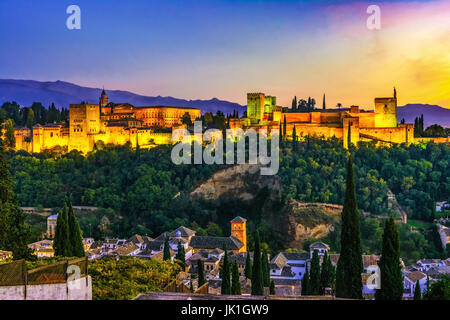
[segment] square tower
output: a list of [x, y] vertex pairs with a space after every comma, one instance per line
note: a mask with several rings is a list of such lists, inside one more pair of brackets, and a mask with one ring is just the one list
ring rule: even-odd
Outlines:
[[253, 122], [259, 122], [263, 120], [264, 113], [265, 109], [265, 95], [262, 93], [248, 93], [247, 96], [247, 118], [248, 118]]
[[243, 247], [238, 251], [241, 252], [247, 252], [247, 244], [246, 223], [246, 219], [239, 216], [238, 216], [232, 220], [231, 221], [231, 235], [236, 237], [237, 238], [243, 243]]
[[93, 146], [93, 135], [99, 133], [100, 129], [100, 109], [99, 105], [82, 103], [83, 104], [71, 104], [69, 107], [69, 151], [75, 149], [86, 153], [92, 150]]
[[375, 127], [381, 128], [384, 127], [397, 127], [397, 100], [396, 91], [394, 87], [394, 96], [386, 98], [375, 98]]

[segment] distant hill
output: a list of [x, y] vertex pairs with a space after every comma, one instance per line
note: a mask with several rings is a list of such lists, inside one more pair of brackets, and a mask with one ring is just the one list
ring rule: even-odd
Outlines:
[[[91, 88], [79, 86], [71, 83], [62, 81], [48, 82], [44, 82], [29, 80], [18, 80], [0, 79], [0, 105], [7, 101], [15, 101], [22, 106], [31, 106], [33, 102], [40, 102], [46, 107], [54, 103], [57, 108], [67, 107], [71, 104], [79, 103], [82, 101], [86, 101], [90, 103], [97, 103], [101, 93], [102, 89], [98, 88]], [[209, 100], [187, 100], [170, 97], [163, 97], [159, 96], [155, 97], [139, 95], [131, 92], [118, 90], [106, 90], [110, 102], [121, 103], [129, 103], [135, 106], [170, 106], [191, 107], [200, 108], [202, 113], [209, 112], [216, 113], [218, 109], [226, 114], [238, 110], [241, 116], [245, 110], [245, 106], [235, 103], [214, 98]]]
[[408, 105], [398, 107], [398, 118], [399, 123], [404, 117], [406, 123], [414, 123], [414, 119], [422, 114], [424, 115], [424, 128], [434, 124], [438, 124], [444, 127], [450, 128], [450, 109], [443, 108], [439, 106], [435, 105], [421, 104], [406, 104]]

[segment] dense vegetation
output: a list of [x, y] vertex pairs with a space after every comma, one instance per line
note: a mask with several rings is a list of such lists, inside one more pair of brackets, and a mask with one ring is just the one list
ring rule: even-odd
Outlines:
[[131, 257], [123, 257], [117, 261], [112, 258], [108, 258], [90, 261], [88, 265], [88, 272], [92, 279], [92, 295], [94, 300], [127, 300], [134, 299], [138, 294], [156, 291], [161, 291], [162, 287], [170, 282], [180, 270], [178, 264], [173, 264], [169, 261], [151, 260], [142, 259]]
[[0, 119], [13, 119], [15, 126], [25, 126], [30, 127], [36, 124], [44, 124], [64, 121], [68, 121], [69, 112], [68, 109], [63, 108], [62, 110], [57, 109], [54, 104], [46, 108], [39, 102], [34, 102], [31, 107], [21, 107], [15, 102], [4, 102], [0, 109]]
[[[190, 200], [187, 193], [225, 165], [174, 165], [170, 160], [170, 146], [159, 146], [153, 149], [133, 151], [127, 146], [108, 146], [96, 149], [85, 157], [74, 151], [63, 155], [52, 152], [31, 155], [23, 151], [15, 152], [10, 151], [11, 174], [16, 182], [15, 190], [20, 206], [61, 207], [64, 198], [74, 204], [96, 206], [102, 208], [94, 212], [75, 212], [84, 235], [99, 238], [110, 236], [128, 237], [135, 233], [154, 236], [182, 225], [192, 228], [205, 235], [229, 235], [229, 220], [238, 215], [248, 218], [249, 240], [251, 246], [254, 230], [259, 229], [263, 249], [268, 243], [272, 252], [285, 248], [285, 237], [280, 236], [273, 219], [278, 219], [288, 198], [311, 202], [343, 203], [345, 187], [345, 164], [346, 152], [342, 147], [342, 141], [336, 139], [324, 140], [310, 138], [298, 142], [294, 151], [291, 141], [282, 141], [280, 169], [278, 175], [283, 187], [282, 199], [271, 199], [269, 190], [265, 187], [257, 192], [253, 201], [247, 202], [231, 199], [220, 199], [216, 201]], [[408, 214], [409, 219], [432, 221], [435, 214], [435, 201], [450, 199], [450, 146], [433, 144], [376, 148], [369, 143], [361, 143], [358, 149], [353, 149], [357, 200], [359, 209], [371, 213], [372, 217], [361, 219], [362, 247], [364, 253], [380, 253], [382, 226], [378, 217], [387, 216], [392, 212], [388, 209], [386, 191], [390, 188]], [[443, 253], [433, 232], [412, 233], [407, 226], [400, 226], [401, 249], [402, 255], [408, 252], [410, 259]], [[333, 250], [339, 251], [339, 227], [327, 239]]]

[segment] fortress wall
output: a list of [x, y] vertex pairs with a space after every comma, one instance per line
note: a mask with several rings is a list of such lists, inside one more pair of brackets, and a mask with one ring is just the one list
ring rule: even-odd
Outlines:
[[[326, 138], [330, 138], [334, 136], [342, 139], [343, 135], [343, 128], [325, 126], [317, 125], [309, 125], [295, 124], [296, 134], [298, 137], [310, 135], [311, 136], [315, 136], [319, 137], [323, 136]], [[286, 129], [286, 135], [291, 137], [293, 132], [294, 124], [287, 124]]]
[[425, 137], [421, 138], [415, 138], [416, 143], [417, 142], [424, 143], [428, 143], [432, 142], [437, 143], [445, 143], [450, 144], [450, 138], [446, 137]]
[[340, 112], [324, 112], [320, 113], [320, 122], [323, 123], [340, 123], [341, 121], [341, 116]]
[[390, 128], [360, 128], [360, 133], [363, 134], [382, 140], [397, 143], [405, 143], [407, 139], [406, 136], [407, 133], [406, 128], [402, 127], [394, 127]]
[[359, 120], [359, 124], [360, 128], [371, 128], [375, 127], [375, 115], [376, 114], [367, 112], [368, 113], [360, 113], [358, 114]]
[[284, 122], [284, 117], [286, 117], [286, 122], [287, 124], [295, 122], [311, 122], [311, 113], [306, 112], [304, 113], [283, 113], [282, 116], [282, 122]]

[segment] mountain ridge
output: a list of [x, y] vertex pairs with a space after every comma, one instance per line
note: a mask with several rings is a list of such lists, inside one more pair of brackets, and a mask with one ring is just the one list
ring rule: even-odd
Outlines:
[[[97, 103], [103, 89], [86, 87], [62, 80], [50, 81], [24, 80], [8, 79], [0, 79], [0, 105], [8, 101], [15, 101], [22, 106], [31, 106], [33, 102], [40, 102], [46, 107], [54, 103], [57, 108], [68, 107], [68, 105], [84, 101]], [[226, 114], [231, 113], [235, 110], [239, 110], [239, 115], [242, 116], [247, 107], [237, 103], [219, 99], [215, 97], [208, 100], [196, 99], [183, 99], [170, 96], [146, 96], [123, 90], [106, 90], [110, 101], [117, 103], [129, 103], [136, 106], [162, 106], [193, 107], [201, 109], [202, 113], [209, 112], [215, 113], [219, 110]], [[444, 127], [450, 127], [450, 110], [436, 105], [413, 103], [398, 107], [398, 119], [399, 123], [403, 119], [408, 123], [414, 123], [414, 119], [424, 113], [424, 126], [427, 127], [436, 123]]]

